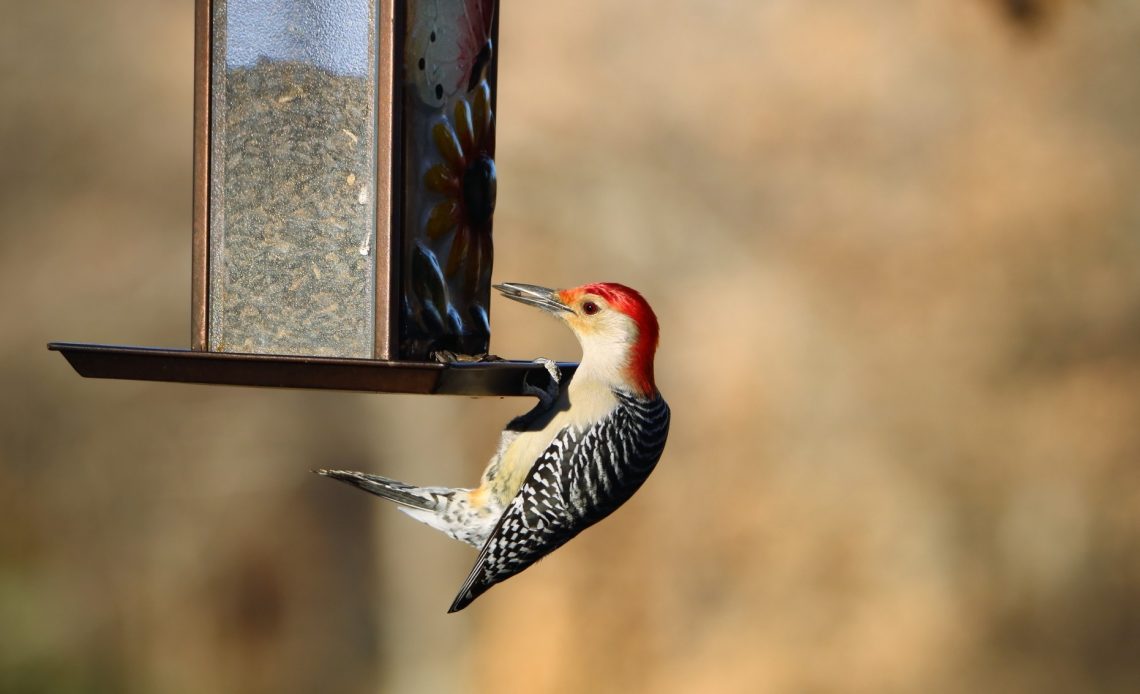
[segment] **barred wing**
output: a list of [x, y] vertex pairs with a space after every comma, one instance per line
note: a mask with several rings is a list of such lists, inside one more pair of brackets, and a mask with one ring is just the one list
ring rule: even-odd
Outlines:
[[646, 480], [660, 458], [667, 438], [670, 414], [664, 399], [645, 400], [618, 392], [619, 406], [606, 418], [584, 431], [569, 427], [561, 430], [531, 470], [484, 545], [473, 568], [448, 612], [461, 610], [490, 587], [518, 573], [564, 544], [586, 528], [607, 516], [628, 500]]

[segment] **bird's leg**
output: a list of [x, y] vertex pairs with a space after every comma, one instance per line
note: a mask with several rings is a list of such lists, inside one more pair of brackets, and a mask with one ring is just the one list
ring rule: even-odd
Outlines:
[[561, 385], [561, 371], [553, 360], [541, 358], [533, 361], [543, 365], [549, 375], [548, 381], [544, 387], [535, 386], [529, 382], [530, 371], [524, 376], [522, 388], [524, 394], [536, 397], [539, 401], [531, 410], [515, 418], [508, 423], [503, 433], [500, 448], [504, 449], [520, 431], [527, 430], [535, 419], [550, 408], [558, 398]]
[[529, 374], [525, 375], [523, 381], [523, 392], [527, 395], [531, 395], [538, 398], [542, 409], [549, 408], [559, 394], [561, 379], [561, 373], [559, 368], [553, 360], [546, 358], [537, 358], [532, 363], [542, 364], [549, 375], [549, 379], [543, 388], [532, 385], [528, 380]]

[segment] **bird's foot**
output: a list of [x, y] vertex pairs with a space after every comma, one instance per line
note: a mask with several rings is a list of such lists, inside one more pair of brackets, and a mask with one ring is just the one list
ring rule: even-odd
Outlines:
[[549, 375], [547, 382], [544, 387], [535, 386], [529, 382], [529, 371], [523, 378], [523, 390], [524, 394], [533, 396], [538, 398], [543, 408], [549, 407], [557, 397], [559, 393], [561, 380], [561, 371], [554, 360], [544, 358], [537, 358], [532, 363], [541, 364]]
[[551, 383], [555, 385], [560, 384], [561, 380], [561, 373], [560, 369], [555, 361], [547, 358], [537, 358], [532, 362], [543, 365], [545, 369], [551, 377]]

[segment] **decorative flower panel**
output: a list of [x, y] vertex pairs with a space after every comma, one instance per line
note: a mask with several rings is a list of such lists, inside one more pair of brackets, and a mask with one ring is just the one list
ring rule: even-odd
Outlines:
[[490, 334], [488, 312], [493, 254], [492, 219], [496, 197], [494, 100], [493, 96], [495, 11], [498, 3], [493, 0], [408, 0], [403, 62], [404, 96], [404, 196], [400, 348], [402, 358], [429, 358], [434, 352], [445, 351], [471, 355], [487, 353]]

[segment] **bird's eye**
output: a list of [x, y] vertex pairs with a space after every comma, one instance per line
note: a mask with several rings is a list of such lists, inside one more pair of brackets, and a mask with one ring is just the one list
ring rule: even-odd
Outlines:
[[590, 301], [586, 301], [582, 306], [582, 311], [587, 315], [592, 315], [596, 314], [600, 310], [597, 304]]

